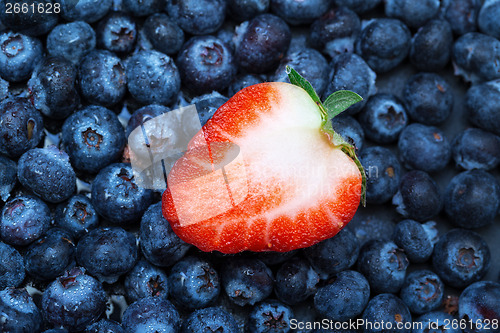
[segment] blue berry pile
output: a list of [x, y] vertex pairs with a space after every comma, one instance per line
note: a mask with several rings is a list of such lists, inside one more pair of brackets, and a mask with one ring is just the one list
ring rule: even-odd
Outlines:
[[[177, 333], [248, 333], [393, 332], [500, 333], [500, 68], [500, 0], [13, 0], [0, 1], [0, 332]], [[354, 145], [367, 173], [367, 207], [360, 207], [352, 222], [334, 237], [310, 247], [286, 253], [204, 253], [179, 239], [161, 213], [161, 191], [143, 188], [134, 175], [130, 161], [134, 143], [126, 141], [133, 130], [152, 119], [189, 104], [195, 104], [202, 125], [238, 90], [266, 81], [288, 81], [286, 66], [291, 66], [313, 84], [322, 99], [337, 90], [352, 90], [364, 98], [332, 122], [333, 129]], [[149, 142], [152, 153], [162, 149]]]

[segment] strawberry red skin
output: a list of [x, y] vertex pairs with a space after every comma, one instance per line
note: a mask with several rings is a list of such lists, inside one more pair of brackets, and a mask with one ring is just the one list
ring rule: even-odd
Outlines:
[[[191, 141], [183, 158], [179, 159], [169, 175], [169, 188], [164, 192], [162, 208], [164, 216], [170, 223], [174, 231], [181, 239], [196, 246], [203, 251], [219, 251], [223, 253], [237, 253], [245, 250], [258, 251], [273, 251], [284, 252], [310, 246], [335, 235], [351, 220], [359, 204], [361, 196], [361, 175], [357, 173], [339, 180], [343, 186], [338, 186], [335, 194], [291, 215], [279, 214], [270, 219], [265, 217], [267, 212], [279, 203], [279, 195], [266, 193], [249, 194], [247, 198], [223, 213], [209, 218], [203, 218], [203, 211], [196, 212], [198, 215], [197, 222], [188, 225], [180, 223], [175, 207], [170, 187], [206, 173], [207, 172], [192, 162], [193, 156], [200, 158], [196, 148], [205, 143], [222, 142], [229, 142], [245, 135], [249, 127], [257, 126], [261, 116], [267, 113], [275, 104], [280, 102], [280, 84], [272, 83], [263, 83], [243, 89], [220, 108]], [[249, 182], [249, 193], [254, 193]], [[337, 149], [332, 145], [331, 149]]]

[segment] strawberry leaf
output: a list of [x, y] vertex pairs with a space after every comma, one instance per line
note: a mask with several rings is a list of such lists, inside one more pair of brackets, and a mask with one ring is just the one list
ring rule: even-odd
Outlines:
[[351, 145], [347, 143], [341, 145], [341, 150], [352, 159], [358, 168], [360, 172], [362, 178], [361, 193], [361, 202], [364, 207], [366, 207], [366, 187], [367, 182], [365, 170], [356, 154], [354, 146]]
[[327, 111], [328, 119], [332, 119], [344, 111], [352, 105], [356, 103], [361, 101], [363, 98], [359, 95], [351, 91], [345, 90], [340, 90], [333, 93], [327, 98], [323, 104]]
[[364, 207], [366, 206], [366, 186], [367, 180], [365, 171], [356, 153], [355, 147], [344, 140], [341, 135], [334, 131], [332, 126], [331, 121], [327, 121], [322, 127], [322, 131], [328, 136], [330, 141], [337, 147], [338, 147], [347, 155], [353, 160], [357, 167], [361, 175], [362, 179], [362, 183], [361, 202]]
[[290, 66], [286, 66], [286, 72], [291, 83], [305, 90], [316, 104], [317, 104], [320, 109], [322, 117], [325, 122], [328, 118], [328, 114], [319, 97], [312, 86], [309, 81], [308, 81], [296, 71], [292, 68]]

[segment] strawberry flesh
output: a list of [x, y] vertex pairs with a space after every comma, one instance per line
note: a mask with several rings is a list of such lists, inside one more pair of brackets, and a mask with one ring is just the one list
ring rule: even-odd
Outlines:
[[261, 251], [288, 251], [309, 246], [333, 236], [350, 221], [360, 203], [362, 179], [358, 168], [352, 159], [329, 141], [328, 136], [321, 131], [322, 119], [316, 104], [303, 89], [287, 83], [262, 83], [243, 89], [220, 108], [191, 141], [184, 156], [176, 162], [168, 177], [168, 188], [163, 195], [163, 212], [180, 238], [204, 251], [216, 250], [225, 253], [236, 253], [244, 250]]

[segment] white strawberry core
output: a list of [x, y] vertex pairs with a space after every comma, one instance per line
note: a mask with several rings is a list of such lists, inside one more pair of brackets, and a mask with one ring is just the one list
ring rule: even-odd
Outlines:
[[339, 149], [335, 149], [324, 133], [320, 131], [322, 120], [317, 106], [305, 91], [293, 85], [278, 83], [281, 96], [280, 102], [273, 105], [271, 112], [262, 117], [258, 126], [252, 130], [247, 131], [244, 138], [235, 138], [234, 142], [239, 145], [243, 154], [251, 156], [250, 187], [252, 192], [262, 193], [270, 190], [269, 185], [274, 184], [274, 190], [282, 192], [282, 204], [268, 213], [270, 219], [283, 214], [295, 218], [294, 214], [304, 208], [313, 206], [324, 198], [333, 198], [341, 185], [340, 180], [360, 174], [354, 162]]

